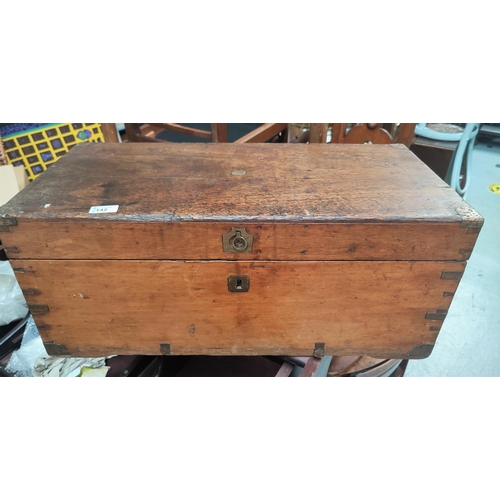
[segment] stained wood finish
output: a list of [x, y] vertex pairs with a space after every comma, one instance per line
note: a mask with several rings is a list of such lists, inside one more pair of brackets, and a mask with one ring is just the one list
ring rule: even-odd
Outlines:
[[126, 123], [124, 124], [125, 128], [125, 132], [127, 140], [131, 142], [137, 142], [139, 141], [141, 136], [142, 136], [140, 127], [138, 123]]
[[411, 151], [444, 181], [446, 177], [447, 172], [459, 143], [458, 142], [444, 141], [437, 141], [417, 136], [411, 146]]
[[332, 132], [331, 143], [339, 143], [343, 142], [343, 138], [345, 134], [347, 126], [347, 124], [343, 123], [333, 123], [332, 126]]
[[409, 149], [415, 138], [414, 130], [415, 130], [416, 123], [401, 123], [398, 130], [393, 142], [405, 145]]
[[[367, 355], [382, 358], [424, 357], [429, 354], [443, 319], [426, 319], [426, 313], [447, 310], [452, 299], [444, 293], [455, 291], [459, 280], [441, 280], [442, 271], [461, 272], [465, 263], [431, 262], [230, 262], [106, 261], [21, 261], [15, 263], [21, 288], [36, 291], [27, 296], [44, 341], [62, 345], [73, 356], [94, 356], [112, 354], [161, 354], [160, 344], [168, 344], [171, 354], [296, 355], [311, 356], [316, 342], [325, 342], [325, 355]], [[230, 275], [246, 275], [250, 277], [250, 290], [245, 293], [230, 293], [226, 282]]]
[[[462, 214], [472, 210], [475, 225], [480, 226], [483, 220], [450, 188], [403, 146], [301, 145], [163, 144], [106, 144], [77, 146], [1, 209], [12, 219], [1, 219], [4, 245], [10, 259], [134, 259], [377, 260], [466, 260], [477, 238]], [[250, 254], [227, 254], [222, 251], [222, 234], [242, 225], [255, 239]], [[88, 214], [90, 206], [119, 205], [118, 213]], [[232, 171], [241, 171], [244, 165], [245, 176], [232, 176]], [[5, 225], [13, 219], [16, 225]]]
[[[59, 221], [45, 220], [39, 221], [23, 219], [8, 232], [2, 233], [2, 240], [10, 259], [140, 259], [199, 260], [295, 260], [299, 261], [318, 260], [439, 260], [462, 261], [469, 257], [478, 235], [460, 227], [460, 223], [411, 224], [403, 222], [391, 224], [318, 223], [312, 224], [275, 224], [201, 223], [193, 222], [171, 223], [149, 222], [64, 220]], [[222, 236], [240, 225], [255, 239], [250, 253], [223, 253]]]
[[321, 359], [312, 357], [310, 357], [302, 370], [299, 375], [299, 377], [314, 377], [321, 363]]
[[212, 141], [218, 143], [227, 143], [228, 139], [227, 124], [215, 123], [217, 124], [211, 124]]
[[[103, 144], [81, 143], [65, 155], [51, 168], [2, 207], [2, 212], [17, 218], [47, 220], [65, 219], [106, 220], [141, 222], [195, 221], [216, 222], [358, 222], [410, 222], [463, 222], [456, 209], [471, 207], [403, 145], [357, 145], [285, 144]], [[117, 213], [89, 215], [91, 205], [120, 205]], [[246, 174], [242, 176], [231, 173], [244, 169]]]
[[[374, 144], [386, 144], [395, 143], [402, 144], [409, 148], [414, 139], [414, 135], [415, 123], [404, 123], [400, 124], [396, 131], [396, 124], [359, 124], [355, 126], [346, 134], [347, 124], [334, 123], [332, 126], [332, 132], [331, 143], [339, 143], [362, 144], [368, 141]], [[310, 137], [310, 142], [315, 143], [327, 143], [326, 139], [328, 124], [311, 124], [310, 128], [311, 132]]]
[[315, 143], [327, 143], [327, 137], [328, 125], [327, 123], [321, 124], [310, 124], [310, 142]]
[[104, 141], [107, 142], [119, 143], [118, 131], [115, 123], [102, 123], [100, 124], [102, 133], [103, 133]]
[[356, 125], [346, 133], [342, 140], [343, 143], [350, 144], [362, 144], [369, 141], [374, 144], [390, 144], [393, 142], [390, 134], [382, 128], [382, 124], [359, 124], [361, 125]]
[[[316, 345], [324, 344], [326, 355], [389, 358], [421, 358], [429, 356], [483, 221], [482, 217], [403, 146], [268, 144], [129, 144], [78, 145], [1, 209], [0, 226], [3, 241], [48, 351], [57, 355], [92, 356], [115, 354], [187, 354], [312, 356]], [[245, 229], [254, 239], [249, 254], [223, 253], [222, 236], [234, 227]], [[228, 288], [229, 276], [249, 277], [249, 292], [231, 293]], [[88, 214], [91, 206], [120, 205], [116, 213]]]
[[165, 127], [158, 126], [162, 124], [144, 124], [140, 125], [136, 123], [131, 124], [129, 123], [125, 123], [126, 141], [131, 142], [161, 143], [166, 141], [157, 138], [157, 135], [164, 131]]

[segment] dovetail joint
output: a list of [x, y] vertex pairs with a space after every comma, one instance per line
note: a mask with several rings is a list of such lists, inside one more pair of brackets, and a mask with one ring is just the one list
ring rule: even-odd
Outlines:
[[426, 313], [425, 318], [427, 320], [439, 320], [441, 321], [445, 319], [447, 314], [447, 310], [442, 309], [438, 309], [435, 313], [431, 312]]
[[18, 225], [17, 220], [15, 217], [12, 217], [7, 214], [5, 214], [0, 217], [0, 226], [16, 226]]
[[29, 310], [32, 315], [44, 314], [50, 311], [48, 305], [36, 304], [28, 304], [28, 306]]
[[462, 279], [463, 271], [442, 271], [441, 278], [441, 279], [454, 280], [458, 280]]
[[420, 344], [415, 347], [408, 352], [406, 356], [402, 356], [402, 359], [423, 359], [428, 357], [431, 353], [434, 347], [434, 344]]
[[47, 352], [50, 356], [70, 356], [70, 352], [69, 351], [64, 345], [56, 343], [52, 341], [47, 341], [49, 342], [44, 342], [44, 346]]

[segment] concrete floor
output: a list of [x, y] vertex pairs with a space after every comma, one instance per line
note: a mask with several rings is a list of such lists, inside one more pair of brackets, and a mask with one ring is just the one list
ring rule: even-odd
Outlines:
[[500, 194], [495, 194], [487, 188], [492, 184], [500, 184], [500, 145], [489, 147], [485, 144], [477, 144], [474, 150], [471, 169], [471, 183], [465, 200], [484, 217], [485, 222], [446, 319], [440, 332], [433, 352], [428, 359], [410, 361], [405, 376], [500, 376]]

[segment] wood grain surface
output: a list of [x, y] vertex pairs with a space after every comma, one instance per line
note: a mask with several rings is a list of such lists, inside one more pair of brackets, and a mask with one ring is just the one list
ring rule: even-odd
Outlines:
[[[325, 343], [325, 355], [367, 355], [379, 358], [425, 357], [429, 354], [457, 286], [464, 263], [442, 262], [262, 262], [72, 261], [56, 261], [16, 261], [16, 274], [44, 340], [60, 344], [73, 356], [96, 356], [116, 354], [183, 354], [311, 356], [316, 342]], [[245, 293], [233, 293], [228, 291], [228, 278], [232, 275], [245, 275], [250, 277], [250, 290]], [[455, 279], [442, 279], [444, 270]]]
[[[179, 144], [163, 143], [83, 144], [76, 147], [0, 209], [0, 229], [3, 243], [43, 338], [54, 353], [78, 356], [98, 356], [116, 354], [176, 354], [312, 356], [316, 344], [325, 344], [325, 355], [370, 356], [377, 358], [420, 358], [429, 356], [484, 219], [402, 145], [272, 144]], [[224, 253], [221, 237], [233, 228], [242, 228], [254, 238], [250, 253]], [[250, 278], [249, 292], [229, 292], [229, 276]], [[90, 206], [119, 205], [117, 213], [89, 214]]]
[[[65, 219], [149, 221], [205, 221], [220, 222], [235, 221], [278, 222], [282, 221], [341, 222], [377, 221], [382, 222], [462, 222], [456, 207], [469, 207], [462, 199], [411, 152], [403, 145], [289, 144], [223, 144], [145, 143], [103, 144], [81, 143], [65, 155], [52, 167], [2, 207], [2, 212], [20, 219]], [[117, 213], [89, 214], [90, 206], [119, 205]], [[245, 170], [245, 175], [231, 175], [234, 170]]]
[[[240, 260], [451, 260], [463, 261], [468, 258], [477, 238], [478, 233], [470, 233], [457, 222], [420, 224], [404, 223], [331, 223], [299, 224], [295, 223], [263, 224], [169, 222], [91, 221], [63, 219], [59, 221], [20, 219], [17, 226], [11, 226], [9, 232], [2, 233], [2, 239], [10, 259], [97, 259]], [[223, 253], [222, 236], [233, 228], [242, 226], [254, 239], [251, 253]]]
[[310, 139], [309, 139], [311, 143], [326, 143], [327, 141], [328, 123], [311, 123], [310, 126]]

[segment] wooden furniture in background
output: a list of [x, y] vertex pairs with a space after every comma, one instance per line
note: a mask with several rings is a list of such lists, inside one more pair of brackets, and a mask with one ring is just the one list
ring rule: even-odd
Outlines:
[[416, 136], [410, 148], [411, 151], [443, 180], [445, 179], [448, 169], [454, 157], [455, 152], [458, 146], [458, 142], [444, 141], [439, 141], [422, 137]]
[[274, 356], [163, 356], [124, 355], [112, 357], [106, 360], [106, 364], [111, 368], [106, 377], [287, 377], [291, 376], [306, 377], [323, 377], [327, 375], [329, 363], [329, 356], [321, 359], [310, 357], [293, 358], [289, 357], [283, 358]]
[[105, 142], [120, 142], [119, 137], [118, 131], [115, 123], [100, 123], [101, 129], [104, 139]]
[[389, 359], [379, 359], [366, 356], [333, 356], [328, 369], [328, 376], [333, 377], [382, 377], [393, 376], [391, 377], [404, 376], [406, 369], [408, 360]]
[[402, 145], [347, 145], [296, 144], [165, 144], [79, 144], [58, 161], [58, 168], [48, 170], [31, 186], [5, 205], [0, 227], [4, 246], [49, 353], [82, 356], [124, 354], [321, 356], [364, 355], [382, 359], [400, 358], [421, 359], [430, 354], [484, 219]]
[[287, 130], [288, 124], [284, 123], [266, 123], [249, 133], [234, 142], [237, 143], [263, 143], [275, 138], [279, 135], [280, 136], [277, 142], [287, 142]]
[[[348, 124], [336, 123], [331, 124], [331, 143], [360, 144], [366, 143], [377, 144], [384, 144], [399, 143], [409, 147], [413, 141], [415, 124], [406, 123], [398, 124], [380, 124], [374, 123], [356, 124], [348, 129]], [[326, 143], [329, 124], [319, 123], [311, 123], [310, 128], [310, 143]]]
[[166, 130], [190, 136], [208, 140], [212, 142], [227, 142], [227, 128], [226, 124], [211, 124], [211, 131], [181, 125], [173, 123], [155, 123], [149, 124], [125, 123], [126, 139], [129, 142], [166, 142], [157, 138], [157, 135]]
[[[211, 131], [170, 123], [137, 124], [125, 123], [126, 135], [127, 142], [166, 142], [156, 137], [163, 131], [168, 130], [174, 132], [204, 139], [217, 143], [223, 143], [228, 142], [227, 124], [216, 123], [211, 125]], [[280, 137], [280, 142], [287, 142], [287, 124], [268, 123], [261, 126], [235, 141], [237, 143], [245, 143], [266, 142], [279, 135]]]

